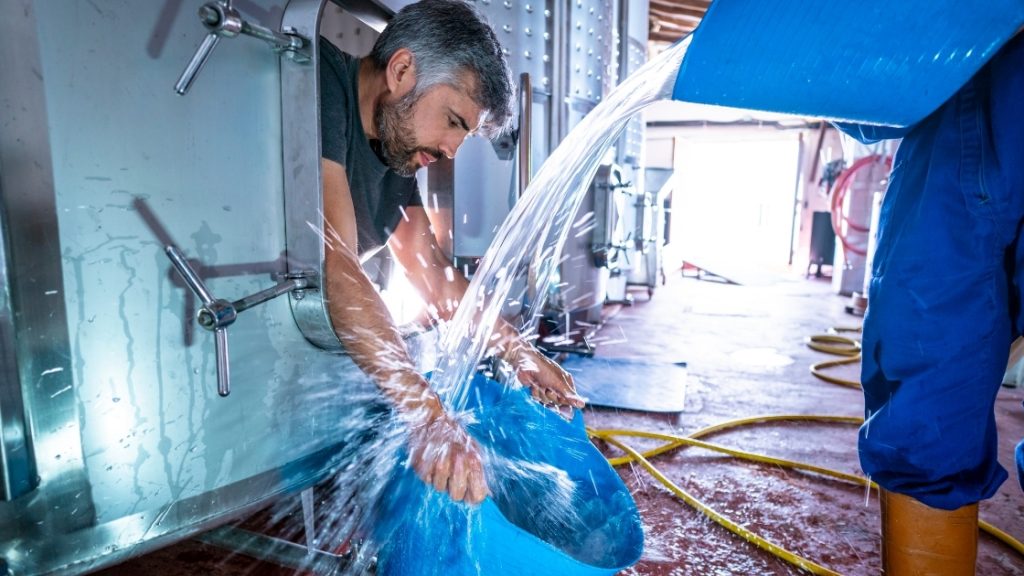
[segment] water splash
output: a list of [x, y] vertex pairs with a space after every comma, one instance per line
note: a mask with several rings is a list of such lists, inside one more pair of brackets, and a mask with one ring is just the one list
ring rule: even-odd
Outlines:
[[[466, 384], [486, 351], [491, 330], [506, 303], [512, 300], [529, 302], [532, 310], [542, 309], [559, 262], [563, 245], [572, 228], [571, 222], [606, 151], [616, 140], [634, 114], [653, 102], [670, 98], [679, 67], [690, 41], [686, 38], [649, 62], [620, 85], [575, 127], [543, 165], [498, 232], [472, 280], [463, 301], [444, 334], [438, 368], [433, 379], [434, 385], [451, 406], [457, 409], [466, 403]], [[536, 327], [536, 316], [528, 315], [519, 325], [521, 333], [532, 333]], [[527, 278], [525, 286], [519, 283], [519, 293], [513, 293], [516, 279]]]

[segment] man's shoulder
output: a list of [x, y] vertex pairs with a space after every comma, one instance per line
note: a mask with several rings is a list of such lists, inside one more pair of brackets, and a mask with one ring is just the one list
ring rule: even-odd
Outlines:
[[343, 51], [322, 35], [319, 39], [319, 52], [322, 63], [328, 63], [336, 67], [340, 70], [347, 69], [357, 62], [358, 58]]

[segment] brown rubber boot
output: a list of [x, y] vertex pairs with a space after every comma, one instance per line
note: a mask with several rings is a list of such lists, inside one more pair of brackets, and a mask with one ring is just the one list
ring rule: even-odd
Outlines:
[[882, 552], [883, 574], [887, 576], [974, 576], [978, 535], [978, 504], [974, 503], [953, 511], [932, 508], [908, 496], [880, 490], [882, 530]]

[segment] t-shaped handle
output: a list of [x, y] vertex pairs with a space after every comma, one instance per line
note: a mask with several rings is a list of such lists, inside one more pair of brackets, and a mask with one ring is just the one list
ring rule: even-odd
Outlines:
[[237, 317], [237, 312], [230, 302], [220, 299], [215, 299], [200, 278], [194, 269], [175, 246], [169, 244], [164, 251], [192, 291], [198, 296], [204, 306], [197, 312], [197, 320], [200, 325], [208, 330], [214, 331], [215, 339], [218, 388], [218, 394], [223, 397], [230, 395], [230, 373], [227, 328]]
[[214, 297], [202, 281], [196, 271], [179, 250], [174, 245], [167, 245], [164, 251], [187, 285], [199, 298], [204, 306], [197, 312], [197, 323], [205, 329], [214, 332], [216, 352], [218, 387], [219, 396], [228, 396], [230, 392], [230, 377], [227, 327], [235, 321], [239, 313], [277, 297], [294, 291], [295, 298], [301, 298], [306, 289], [315, 288], [316, 273], [310, 271], [288, 274], [275, 285], [256, 293], [232, 302]]
[[302, 52], [307, 45], [305, 40], [287, 31], [283, 32], [274, 31], [246, 20], [231, 5], [230, 0], [214, 0], [201, 6], [198, 13], [201, 23], [209, 32], [191, 59], [175, 85], [175, 92], [181, 95], [186, 94], [198, 74], [205, 64], [221, 37], [234, 37], [242, 34], [256, 37], [270, 44], [276, 51], [285, 53], [298, 62], [308, 62], [308, 56]]

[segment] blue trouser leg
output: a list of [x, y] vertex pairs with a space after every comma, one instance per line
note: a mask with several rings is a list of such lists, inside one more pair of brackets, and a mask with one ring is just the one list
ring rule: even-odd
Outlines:
[[939, 110], [908, 133], [900, 147], [883, 207], [864, 329], [862, 379], [867, 420], [860, 432], [860, 458], [865, 472], [887, 490], [912, 496], [930, 506], [949, 510], [990, 497], [1007, 476], [996, 457], [996, 433], [993, 404], [1003, 376], [1010, 342], [1020, 332], [1018, 271], [1024, 271], [1019, 244], [1019, 226], [1024, 215], [1024, 189], [1021, 185], [1024, 155], [1024, 45], [1019, 37]]

